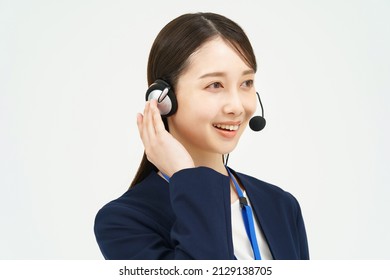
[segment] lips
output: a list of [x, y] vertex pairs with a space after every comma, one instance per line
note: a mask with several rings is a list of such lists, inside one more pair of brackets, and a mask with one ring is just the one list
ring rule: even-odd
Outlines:
[[239, 125], [225, 124], [213, 124], [213, 126], [219, 129], [231, 131], [235, 131], [239, 129]]
[[216, 132], [225, 139], [233, 139], [238, 133], [241, 124], [242, 123], [237, 121], [235, 122], [230, 121], [228, 122], [214, 123], [212, 124], [213, 126], [216, 130]]

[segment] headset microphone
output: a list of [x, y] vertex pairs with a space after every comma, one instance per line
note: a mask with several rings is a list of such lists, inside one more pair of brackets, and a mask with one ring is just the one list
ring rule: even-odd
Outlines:
[[266, 121], [264, 117], [264, 111], [262, 103], [260, 97], [260, 96], [257, 91], [256, 93], [261, 107], [262, 115], [263, 116], [255, 116], [250, 119], [249, 123], [249, 127], [254, 131], [260, 131], [265, 128], [266, 122]]

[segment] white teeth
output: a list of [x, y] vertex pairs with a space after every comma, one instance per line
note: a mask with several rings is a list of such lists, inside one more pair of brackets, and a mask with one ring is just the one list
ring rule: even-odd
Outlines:
[[214, 128], [215, 127], [222, 129], [233, 131], [238, 130], [239, 126], [240, 125], [230, 125], [218, 124], [214, 124]]

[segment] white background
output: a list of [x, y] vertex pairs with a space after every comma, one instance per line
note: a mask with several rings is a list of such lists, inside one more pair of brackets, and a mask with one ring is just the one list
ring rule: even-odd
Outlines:
[[140, 161], [143, 149], [136, 126], [136, 113], [143, 110], [148, 52], [155, 37], [163, 26], [178, 15], [188, 12], [209, 11], [220, 13], [239, 23], [248, 34], [258, 59], [259, 70], [256, 76], [256, 88], [261, 94], [268, 124], [264, 131], [257, 133], [248, 130], [228, 162], [233, 168], [277, 185], [294, 194], [300, 202], [306, 224], [312, 259], [390, 259], [389, 125], [390, 23], [390, 1], [303, 1], [244, 1], [120, 1], [30, 1], [0, 0], [0, 259], [102, 259], [93, 232], [94, 217], [99, 208], [127, 190]]

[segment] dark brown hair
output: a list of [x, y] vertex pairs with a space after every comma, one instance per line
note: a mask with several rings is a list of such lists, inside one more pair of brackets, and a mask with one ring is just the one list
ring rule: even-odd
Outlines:
[[[248, 65], [256, 72], [257, 68], [256, 59], [251, 45], [245, 33], [240, 26], [231, 20], [221, 15], [213, 13], [192, 13], [182, 15], [169, 22], [158, 34], [152, 46], [149, 56], [147, 71], [148, 84], [151, 85], [156, 79], [162, 79], [169, 83], [174, 90], [180, 75], [186, 68], [188, 64], [188, 58], [206, 42], [216, 37], [220, 37], [232, 46], [241, 56]], [[144, 153], [143, 157], [137, 172], [130, 186], [131, 187], [143, 180], [152, 171], [158, 171], [156, 167], [149, 161]], [[163, 118], [165, 128], [169, 131], [167, 120]]]

